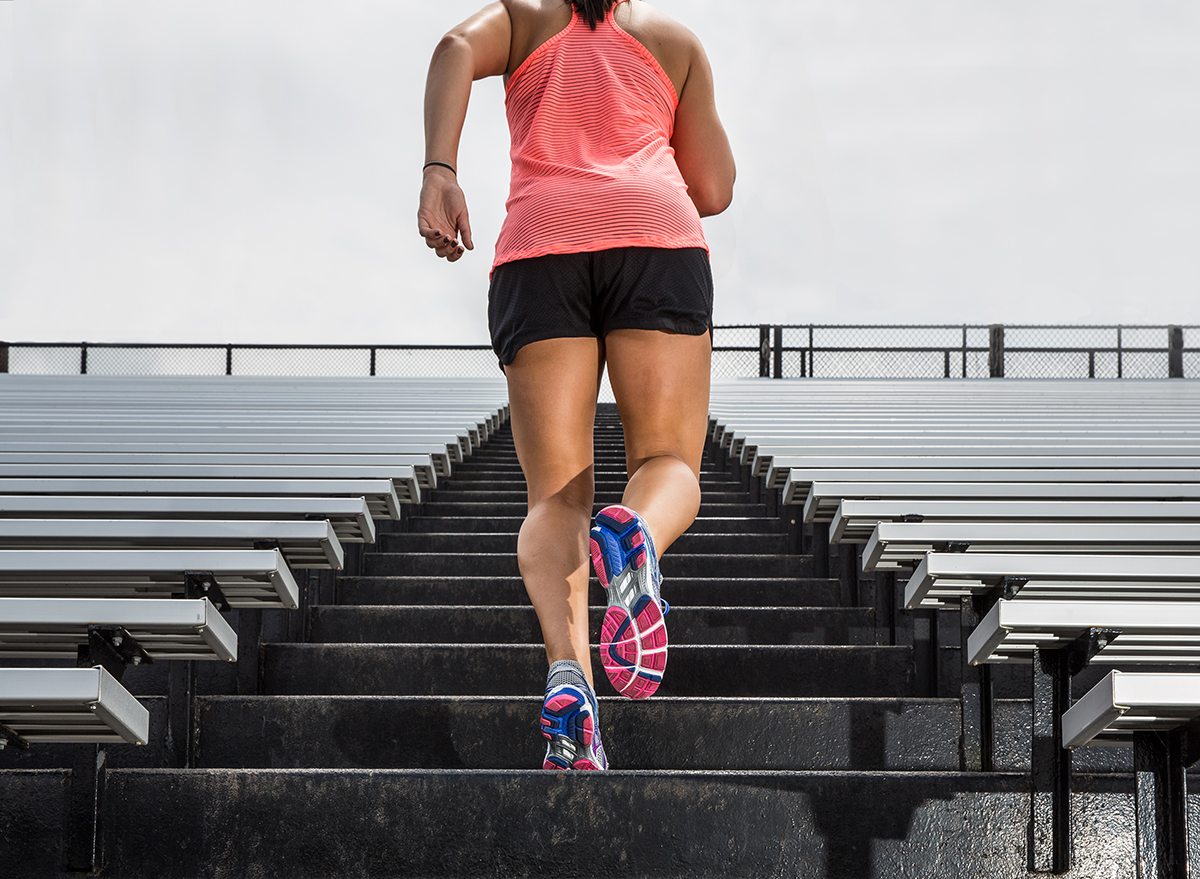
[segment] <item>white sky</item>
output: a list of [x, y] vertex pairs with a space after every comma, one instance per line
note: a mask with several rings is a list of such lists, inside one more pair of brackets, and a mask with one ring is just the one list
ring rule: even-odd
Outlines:
[[[8, 340], [342, 342], [486, 342], [486, 280], [507, 187], [507, 138], [499, 80], [477, 84], [459, 161], [470, 206], [478, 249], [453, 267], [432, 258], [414, 231], [422, 149], [420, 108], [425, 70], [438, 35], [476, 8], [477, 2], [380, 0], [6, 0], [0, 3], [0, 337]], [[999, 4], [954, 0], [775, 0], [733, 5], [712, 0], [659, 0], [658, 5], [700, 34], [715, 67], [719, 105], [740, 165], [734, 207], [706, 223], [717, 280], [716, 322], [1200, 322], [1200, 5], [1182, 0], [1011, 0]]]

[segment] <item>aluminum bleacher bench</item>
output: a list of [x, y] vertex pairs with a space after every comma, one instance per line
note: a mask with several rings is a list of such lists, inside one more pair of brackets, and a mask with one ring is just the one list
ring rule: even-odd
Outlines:
[[1200, 555], [1200, 523], [1038, 523], [1011, 522], [965, 523], [909, 523], [881, 522], [863, 547], [862, 570], [909, 570], [916, 567], [930, 551], [950, 552], [1105, 554], [1126, 554]]
[[1128, 744], [1133, 734], [1139, 731], [1166, 731], [1194, 723], [1200, 716], [1200, 674], [1179, 672], [1174, 673], [1128, 672], [1113, 670], [1096, 684], [1065, 713], [1062, 720], [1064, 747], [1075, 748], [1090, 744]]
[[149, 740], [149, 712], [102, 666], [89, 668], [14, 669], [0, 667], [0, 737], [10, 744], [120, 742], [142, 745]]
[[801, 503], [812, 483], [819, 481], [856, 482], [866, 481], [965, 482], [1007, 481], [1012, 482], [1147, 482], [1200, 483], [1200, 457], [1178, 458], [1164, 456], [1160, 458], [1091, 458], [1086, 456], [1056, 457], [1047, 456], [1040, 458], [869, 458], [779, 458], [772, 462], [767, 479], [767, 488], [784, 488], [785, 503]]
[[820, 475], [803, 491], [790, 478], [784, 493], [785, 503], [803, 503], [805, 522], [830, 522], [843, 499], [1014, 500], [1098, 501], [1119, 500], [1169, 501], [1200, 500], [1200, 483], [1173, 482], [1168, 478], [1148, 482], [1147, 471], [1128, 472], [1116, 470], [1093, 475], [1092, 481], [1070, 478], [1079, 474], [1066, 471], [1043, 471], [1033, 474], [1035, 481], [1017, 478], [1011, 474], [976, 471], [945, 471], [935, 474], [939, 479], [921, 479], [916, 473], [901, 471], [886, 480], [880, 473], [859, 471], [852, 480]]
[[1088, 659], [1091, 663], [1118, 664], [1152, 663], [1157, 664], [1200, 662], [1200, 602], [1144, 601], [1014, 600], [998, 599], [982, 618], [968, 639], [968, 659], [972, 664], [1028, 662], [1034, 648], [1054, 649], [1068, 646], [1086, 635], [1091, 628], [1119, 631]]
[[214, 585], [231, 607], [260, 608], [281, 606], [291, 610], [299, 607], [297, 584], [281, 553], [275, 549], [241, 549], [237, 550], [69, 550], [52, 551], [0, 550], [0, 596], [25, 597], [96, 597], [165, 598], [173, 596], [200, 597], [188, 593], [194, 589], [207, 596], [206, 585]]
[[126, 495], [109, 496], [87, 495], [0, 495], [0, 520], [11, 518], [73, 519], [78, 518], [114, 519], [170, 519], [182, 521], [202, 519], [237, 520], [328, 520], [341, 543], [371, 543], [375, 541], [376, 529], [366, 499], [359, 497], [208, 497]]
[[223, 424], [215, 415], [205, 420], [181, 423], [153, 420], [146, 418], [111, 420], [66, 421], [46, 415], [35, 419], [23, 419], [15, 423], [7, 423], [0, 419], [6, 437], [13, 442], [35, 441], [66, 442], [86, 441], [94, 437], [111, 442], [177, 442], [316, 443], [379, 444], [413, 442], [451, 443], [452, 437], [465, 455], [478, 448], [494, 431], [488, 422], [438, 420], [428, 423], [416, 423], [419, 419], [407, 419], [401, 424], [380, 424], [372, 421], [343, 424], [334, 430], [328, 423], [333, 417], [296, 423], [241, 421]]
[[379, 519], [399, 519], [401, 503], [418, 503], [421, 496], [415, 479], [399, 485], [391, 478], [363, 479], [208, 479], [200, 478], [184, 479], [143, 477], [123, 478], [0, 478], [0, 496], [40, 494], [46, 496], [128, 497], [135, 498], [165, 497], [212, 498], [238, 497], [267, 499], [278, 497], [295, 498], [318, 497], [363, 498], [372, 517]]
[[61, 436], [53, 440], [46, 439], [0, 440], [0, 460], [9, 461], [25, 460], [29, 454], [52, 456], [69, 456], [81, 454], [156, 455], [197, 455], [218, 454], [291, 456], [296, 455], [430, 455], [441, 475], [449, 475], [448, 467], [442, 460], [443, 448], [450, 464], [464, 461], [464, 451], [458, 440], [447, 442], [422, 435], [421, 439], [413, 442], [347, 442], [343, 439], [332, 438], [324, 442], [315, 442], [306, 436], [304, 443], [284, 437], [251, 442], [242, 438], [200, 443], [195, 436], [163, 438], [150, 443], [144, 435], [136, 440], [115, 441], [105, 435], [65, 442]]
[[25, 550], [168, 548], [218, 549], [241, 548], [254, 549], [261, 542], [273, 542], [291, 568], [343, 568], [345, 553], [329, 521], [188, 520], [20, 519], [0, 518], [0, 549]]
[[[1001, 444], [994, 440], [952, 443], [927, 437], [900, 443], [893, 441], [872, 443], [859, 440], [841, 443], [825, 438], [818, 443], [802, 446], [787, 444], [781, 439], [775, 445], [743, 443], [741, 449], [733, 453], [743, 465], [751, 466], [753, 476], [767, 476], [774, 462], [779, 461], [781, 466], [788, 461], [824, 456], [947, 458], [953, 461], [964, 459], [979, 461], [985, 457], [1005, 461], [1054, 457], [1070, 460], [1079, 457], [1096, 459], [1132, 456], [1143, 458], [1186, 457], [1195, 452], [1195, 445], [1183, 438], [1167, 443], [1136, 443], [1056, 442], [1050, 438], [1034, 441], [1012, 441]], [[1014, 466], [1010, 463], [1001, 463], [994, 466]]]
[[36, 454], [24, 454], [17, 456], [0, 456], [0, 477], [22, 478], [89, 477], [127, 478], [141, 476], [164, 478], [241, 478], [252, 479], [389, 478], [398, 484], [414, 480], [421, 488], [437, 488], [437, 467], [429, 455], [363, 456], [188, 455], [100, 455], [48, 456]]
[[1200, 556], [1130, 555], [1045, 555], [981, 553], [929, 552], [914, 571], [905, 589], [904, 604], [909, 609], [957, 604], [961, 597], [1000, 590], [1015, 594], [1019, 591], [1022, 599], [1169, 601], [1200, 598]]
[[[865, 543], [877, 525], [884, 522], [970, 523], [1067, 523], [1108, 523], [1119, 522], [1142, 523], [1171, 523], [1200, 522], [1200, 503], [1180, 501], [1126, 501], [1110, 500], [1103, 502], [978, 499], [974, 500], [950, 500], [910, 498], [865, 500], [856, 498], [841, 500], [830, 524], [830, 543]], [[0, 497], [0, 515], [4, 508]]]
[[237, 656], [237, 636], [208, 598], [157, 600], [101, 598], [0, 598], [0, 660], [43, 658], [77, 659], [79, 645], [88, 643], [89, 627], [119, 627], [127, 632], [153, 661], [177, 659], [235, 661]]

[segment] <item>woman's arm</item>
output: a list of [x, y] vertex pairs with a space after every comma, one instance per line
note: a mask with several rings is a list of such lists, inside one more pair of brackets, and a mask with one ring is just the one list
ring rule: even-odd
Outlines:
[[691, 54], [687, 77], [680, 95], [671, 143], [679, 169], [688, 187], [688, 193], [702, 217], [718, 214], [724, 211], [732, 201], [736, 169], [729, 141], [717, 113], [711, 67], [698, 39], [691, 35]]
[[[473, 80], [506, 73], [511, 43], [511, 20], [503, 2], [494, 2], [446, 34], [435, 48], [427, 77], [424, 117], [426, 141], [425, 162], [444, 162], [457, 169], [457, 153]], [[437, 164], [424, 169], [417, 220], [419, 232], [437, 255], [453, 262], [462, 256], [463, 248], [457, 241], [460, 232], [466, 249], [474, 249], [465, 198], [454, 172]]]

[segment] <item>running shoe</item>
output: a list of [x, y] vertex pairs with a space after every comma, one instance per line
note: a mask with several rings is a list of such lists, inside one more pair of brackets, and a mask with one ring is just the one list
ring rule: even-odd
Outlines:
[[543, 768], [547, 770], [606, 770], [608, 765], [601, 741], [598, 719], [598, 708], [595, 697], [578, 663], [560, 660], [551, 667], [540, 721], [542, 736], [547, 739], [547, 747]]
[[657, 691], [667, 660], [667, 635], [663, 617], [670, 608], [660, 597], [661, 576], [652, 539], [646, 525], [634, 511], [621, 505], [611, 505], [597, 513], [590, 539], [591, 556], [596, 575], [608, 595], [608, 607], [601, 626], [600, 649], [601, 661], [610, 680], [619, 693], [634, 699], [647, 698]]

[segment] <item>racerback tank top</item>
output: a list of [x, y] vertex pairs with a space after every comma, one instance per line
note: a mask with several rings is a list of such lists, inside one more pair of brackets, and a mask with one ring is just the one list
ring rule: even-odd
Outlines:
[[671, 81], [649, 50], [617, 25], [611, 10], [593, 32], [577, 11], [566, 28], [534, 50], [510, 77], [506, 87], [506, 110], [510, 130], [512, 171], [506, 218], [497, 241], [494, 267], [510, 261], [549, 254], [588, 252], [620, 247], [707, 248], [697, 210], [689, 198], [670, 143], [678, 99]]

